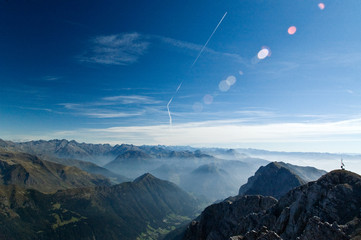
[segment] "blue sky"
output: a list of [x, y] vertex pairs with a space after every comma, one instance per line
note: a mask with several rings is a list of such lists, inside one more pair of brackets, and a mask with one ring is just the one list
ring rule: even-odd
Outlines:
[[[124, 143], [263, 148], [272, 150], [299, 151], [360, 152], [361, 134], [361, 53], [360, 0], [303, 0], [173, 1], [67, 1], [15, 0], [0, 2], [0, 138], [19, 141], [38, 139], [64, 138], [96, 143]], [[263, 60], [257, 57], [262, 48], [268, 54]], [[291, 36], [287, 31], [290, 26], [296, 26], [296, 32]], [[172, 121], [171, 125], [167, 106], [171, 98], [169, 106]]]

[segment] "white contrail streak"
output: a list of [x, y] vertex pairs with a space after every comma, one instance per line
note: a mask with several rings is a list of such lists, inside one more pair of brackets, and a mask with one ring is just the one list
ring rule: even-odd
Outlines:
[[[199, 58], [206, 47], [208, 43], [213, 36], [224, 19], [227, 14], [227, 12], [225, 12], [225, 13], [221, 19], [218, 23], [217, 25], [208, 39], [200, 51], [198, 55], [194, 61], [191, 66], [191, 69], [194, 66], [198, 59]], [[167, 109], [169, 117], [169, 123], [172, 128], [172, 118], [170, 110], [170, 105], [173, 99], [178, 92], [182, 85], [183, 81], [181, 81], [181, 82], [178, 86], [175, 92], [175, 93], [169, 101], [167, 105]]]
[[177, 88], [176, 93], [177, 93], [182, 85], [183, 81], [182, 81]]
[[206, 47], [208, 43], [213, 36], [216, 31], [220, 25], [227, 14], [227, 12], [225, 12], [225, 13], [217, 25], [208, 39], [200, 51], [198, 55], [194, 61], [191, 67], [195, 66], [194, 65], [197, 61], [200, 56]]
[[169, 123], [171, 127], [172, 125], [172, 119], [170, 109], [169, 107], [175, 95], [178, 92], [182, 85], [183, 81], [181, 81], [181, 82], [178, 86], [175, 93], [169, 101], [167, 105], [167, 107], [169, 118]]
[[174, 95], [169, 101], [167, 105], [168, 114], [169, 116], [169, 123], [171, 127], [172, 125], [172, 120], [171, 113], [169, 107], [169, 106], [172, 101], [174, 97]]

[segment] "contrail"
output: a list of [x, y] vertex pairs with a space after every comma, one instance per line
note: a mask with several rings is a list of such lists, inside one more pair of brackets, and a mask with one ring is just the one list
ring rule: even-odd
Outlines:
[[175, 95], [176, 95], [180, 88], [183, 82], [182, 80], [181, 82], [178, 86], [175, 93], [169, 101], [167, 105], [167, 107], [169, 118], [169, 123], [171, 127], [172, 125], [172, 119], [170, 109], [169, 107]]
[[225, 12], [225, 13], [217, 25], [208, 39], [200, 51], [198, 55], [194, 61], [191, 67], [192, 68], [197, 61], [200, 56], [204, 50], [210, 40], [211, 39], [218, 28], [227, 14], [227, 12]]
[[[194, 61], [191, 66], [191, 68], [194, 66], [198, 59], [199, 58], [206, 47], [208, 43], [213, 36], [224, 19], [226, 17], [227, 13], [226, 11], [225, 13], [221, 19], [218, 23], [217, 25], [208, 39], [202, 48]], [[172, 128], [172, 118], [170, 110], [170, 105], [173, 99], [178, 92], [182, 85], [183, 81], [181, 81], [181, 82], [178, 86], [174, 94], [170, 100], [169, 101], [167, 105], [167, 109], [169, 117], [169, 123]]]
[[174, 97], [174, 95], [169, 101], [167, 105], [168, 114], [169, 116], [169, 123], [171, 127], [172, 125], [172, 120], [171, 113], [169, 107], [169, 106], [172, 101]]

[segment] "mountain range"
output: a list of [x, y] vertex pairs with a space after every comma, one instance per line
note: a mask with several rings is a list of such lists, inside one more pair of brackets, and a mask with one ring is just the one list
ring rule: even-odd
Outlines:
[[149, 172], [159, 178], [173, 182], [194, 195], [206, 199], [209, 203], [221, 199], [237, 194], [239, 186], [245, 183], [250, 176], [262, 165], [269, 163], [265, 159], [253, 158], [239, 153], [235, 150], [213, 149], [196, 149], [184, 147], [152, 146], [137, 146], [129, 144], [124, 144], [112, 146], [108, 144], [95, 144], [79, 143], [74, 140], [70, 141], [64, 140], [52, 140], [46, 141], [42, 140], [18, 143], [0, 140], [0, 148], [7, 150], [18, 151], [36, 155], [46, 160], [69, 166], [74, 166], [79, 168], [92, 174], [100, 174], [110, 179], [112, 183], [120, 183], [134, 179], [145, 172]]
[[[253, 157], [236, 149], [194, 149], [187, 147], [148, 146], [93, 144], [80, 143], [64, 140], [36, 141], [22, 143], [16, 143], [0, 140], [0, 239], [182, 239], [186, 240], [217, 239], [245, 240], [278, 239], [302, 240], [311, 239], [329, 240], [361, 239], [361, 176], [345, 170], [339, 170], [328, 173], [312, 167], [303, 167], [281, 162], [269, 162], [263, 159]], [[191, 221], [204, 203], [196, 199], [195, 195], [202, 196], [210, 201], [219, 200], [205, 209], [198, 217]], [[236, 195], [239, 187], [239, 195], [221, 200], [224, 196]], [[175, 183], [191, 193], [191, 195], [180, 188]], [[123, 177], [123, 172], [131, 175]], [[157, 176], [172, 182], [161, 180]], [[118, 185], [117, 181], [126, 181]]]

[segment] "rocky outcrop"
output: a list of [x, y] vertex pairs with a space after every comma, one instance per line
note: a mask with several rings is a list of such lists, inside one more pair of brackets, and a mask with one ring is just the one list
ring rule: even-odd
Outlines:
[[343, 226], [340, 226], [335, 222], [331, 224], [327, 222], [322, 222], [319, 217], [313, 216], [315, 217], [310, 218], [302, 234], [298, 239], [299, 240], [308, 240], [319, 239], [340, 240], [344, 240], [351, 239], [344, 232]]
[[184, 239], [194, 240], [219, 239], [225, 239], [238, 234], [239, 223], [249, 215], [257, 215], [258, 213], [262, 213], [277, 203], [277, 200], [272, 197], [256, 196], [239, 196], [237, 197], [229, 198], [222, 202], [217, 204], [214, 204], [206, 208], [198, 218], [190, 224], [186, 232]]
[[253, 195], [257, 194], [267, 196], [272, 196], [278, 199], [279, 198], [290, 190], [305, 183], [300, 177], [287, 168], [276, 162], [272, 162], [266, 166], [259, 168], [255, 174], [255, 175], [249, 178], [247, 183], [241, 187], [239, 191], [239, 195]]
[[[214, 205], [206, 209], [202, 214], [199, 219], [189, 226], [184, 239], [205, 239], [209, 240], [226, 239], [231, 239], [235, 240], [240, 239], [276, 239], [299, 240], [332, 240], [361, 239], [361, 176], [345, 170], [336, 170], [325, 175], [315, 182], [311, 182], [298, 187], [290, 191], [285, 195], [276, 203], [270, 204], [270, 208], [258, 208], [260, 205], [255, 202], [251, 201], [246, 204], [244, 203], [245, 199], [252, 199], [251, 196], [238, 197], [235, 203], [240, 204], [230, 212], [225, 206], [227, 206], [227, 201]], [[242, 214], [243, 207], [250, 208], [251, 210]], [[259, 196], [252, 197], [265, 200], [267, 198]], [[255, 203], [255, 208], [251, 205]], [[211, 207], [214, 211], [209, 211]]]
[[310, 181], [314, 181], [326, 173], [325, 171], [321, 170], [311, 167], [302, 167], [289, 164], [281, 162], [272, 162], [265, 166], [260, 167], [255, 174], [255, 175], [249, 178], [247, 183], [242, 186], [239, 190], [239, 195], [252, 195], [257, 194], [267, 196], [272, 196], [278, 199], [292, 189], [306, 183]]

